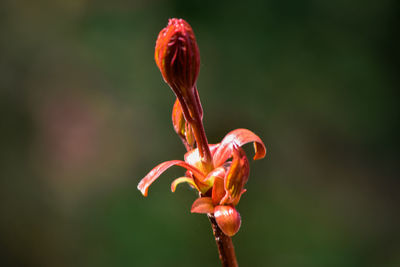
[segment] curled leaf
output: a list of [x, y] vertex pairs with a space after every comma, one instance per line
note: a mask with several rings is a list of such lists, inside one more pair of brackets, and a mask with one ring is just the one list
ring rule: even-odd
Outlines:
[[248, 189], [243, 189], [238, 197], [234, 199], [233, 203], [231, 204], [234, 206], [236, 206], [239, 202], [241, 197], [247, 190]]
[[210, 197], [202, 197], [197, 199], [196, 199], [192, 205], [191, 210], [192, 213], [213, 213], [214, 209], [214, 206]]
[[149, 172], [140, 182], [137, 187], [145, 197], [148, 193], [148, 187], [165, 171], [169, 168], [175, 165], [180, 166], [192, 172], [195, 176], [204, 178], [204, 176], [202, 172], [193, 166], [183, 161], [179, 160], [173, 160], [165, 162], [164, 162], [158, 165]]
[[213, 157], [214, 161], [214, 166], [219, 166], [232, 156], [234, 145], [236, 145], [240, 147], [247, 143], [252, 142], [254, 143], [255, 153], [254, 160], [260, 159], [265, 157], [266, 152], [266, 148], [264, 144], [260, 138], [255, 134], [249, 130], [245, 129], [236, 129], [227, 134], [222, 141], [219, 146]]
[[178, 185], [185, 182], [189, 184], [197, 190], [199, 191], [199, 189], [193, 179], [189, 177], [180, 177], [176, 179], [171, 183], [171, 191], [174, 192], [175, 192], [177, 185]]
[[230, 203], [234, 203], [236, 198], [240, 197], [243, 188], [248, 179], [249, 173], [249, 164], [246, 156], [244, 152], [241, 148], [234, 145], [233, 154], [233, 159], [229, 169], [226, 175], [224, 180], [225, 182], [224, 187], [225, 185], [226, 194], [224, 198], [221, 202], [221, 204]]

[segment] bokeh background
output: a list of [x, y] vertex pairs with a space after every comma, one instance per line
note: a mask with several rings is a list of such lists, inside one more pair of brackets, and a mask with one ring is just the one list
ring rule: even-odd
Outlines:
[[[241, 127], [251, 129], [263, 139], [269, 149], [267, 159], [251, 163], [251, 174], [246, 193], [238, 207], [243, 219], [241, 231], [233, 238], [241, 266], [291, 267], [296, 266], [400, 266], [399, 165], [399, 110], [397, 94], [399, 81], [398, 1], [249, 0], [235, 4], [231, 1], [136, 0], [92, 1], [88, 0], [54, 1], [2, 0], [0, 7], [0, 266], [86, 267], [165, 266], [221, 266], [207, 217], [189, 213], [190, 207], [197, 194], [187, 186], [182, 186], [173, 195], [169, 189], [171, 180], [184, 172], [179, 168], [170, 169], [151, 187], [148, 198], [143, 198], [136, 188], [138, 181], [155, 165], [165, 160], [182, 158], [184, 149], [171, 126], [170, 112], [174, 101], [173, 93], [163, 81], [153, 59], [155, 39], [170, 17], [182, 17], [190, 22], [198, 40], [202, 60], [198, 86], [205, 113], [205, 126], [210, 143], [218, 143], [228, 131]], [[250, 144], [245, 151], [252, 153]]]

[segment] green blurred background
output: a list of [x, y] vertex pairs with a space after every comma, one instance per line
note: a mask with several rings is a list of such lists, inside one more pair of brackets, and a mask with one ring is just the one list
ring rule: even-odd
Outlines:
[[[399, 107], [396, 95], [399, 83], [398, 0], [368, 1], [275, 0], [234, 2], [230, 1], [146, 0], [122, 1], [57, 0], [53, 1], [2, 0], [0, 7], [0, 266], [84, 267], [167, 266], [220, 266], [209, 223], [205, 215], [189, 214], [190, 207], [197, 194], [184, 185], [173, 194], [169, 190], [171, 180], [184, 172], [179, 168], [172, 168], [150, 188], [149, 197], [144, 199], [136, 188], [138, 182], [152, 167], [165, 160], [182, 158], [184, 149], [172, 128], [170, 114], [174, 99], [172, 91], [164, 83], [153, 59], [156, 36], [170, 17], [183, 17], [193, 26], [199, 44], [202, 60], [198, 86], [205, 113], [205, 126], [210, 143], [217, 143], [228, 131], [241, 127], [250, 129], [259, 135], [268, 147], [267, 159], [251, 163], [251, 174], [246, 192], [238, 207], [243, 219], [242, 228], [234, 239], [240, 266], [290, 267], [295, 266], [400, 266], [399, 165], [398, 157]], [[252, 154], [250, 145], [245, 150]]]

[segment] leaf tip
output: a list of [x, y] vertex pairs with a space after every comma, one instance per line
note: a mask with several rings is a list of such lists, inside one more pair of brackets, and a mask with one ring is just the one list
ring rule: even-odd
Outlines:
[[147, 197], [148, 193], [148, 187], [144, 185], [143, 181], [142, 181], [138, 184], [137, 188], [142, 194], [145, 197]]

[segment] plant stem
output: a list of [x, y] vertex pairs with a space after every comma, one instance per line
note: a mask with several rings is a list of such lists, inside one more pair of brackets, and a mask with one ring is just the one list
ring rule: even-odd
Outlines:
[[191, 125], [200, 155], [207, 169], [211, 170], [213, 167], [212, 156], [209, 148], [208, 143], [203, 124], [203, 112], [198, 94], [196, 87], [192, 88], [194, 90], [192, 94], [186, 95], [176, 94], [179, 101], [186, 121]]
[[208, 217], [210, 221], [215, 239], [218, 249], [219, 253], [219, 257], [221, 261], [223, 267], [237, 267], [238, 265], [236, 257], [235, 251], [232, 240], [229, 236], [225, 235], [219, 227], [216, 222], [214, 215], [210, 214], [207, 214]]
[[191, 125], [192, 127], [200, 154], [203, 158], [205, 163], [210, 166], [210, 169], [212, 169], [212, 157], [208, 145], [207, 137], [206, 137], [203, 125], [201, 119], [198, 117]]
[[[180, 94], [175, 94], [180, 102], [185, 119], [191, 125], [200, 155], [202, 158], [203, 165], [207, 173], [214, 168], [212, 156], [209, 147], [203, 124], [203, 113], [197, 88], [194, 88], [194, 95], [192, 94], [185, 99]], [[232, 240], [229, 236], [225, 235], [219, 227], [213, 214], [207, 214], [208, 217], [212, 226], [213, 232], [218, 249], [222, 267], [238, 267], [236, 256]], [[187, 151], [191, 148], [183, 137], [182, 139]], [[202, 197], [201, 192], [199, 197]]]
[[208, 166], [212, 168], [212, 157], [209, 148], [208, 143], [203, 124], [203, 111], [201, 105], [200, 99], [198, 95], [197, 89], [198, 88], [194, 87], [194, 94], [190, 94], [190, 103], [188, 108], [192, 113], [192, 121], [188, 122], [191, 124], [195, 137], [200, 154], [203, 159]]

